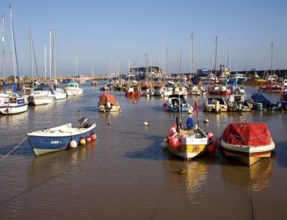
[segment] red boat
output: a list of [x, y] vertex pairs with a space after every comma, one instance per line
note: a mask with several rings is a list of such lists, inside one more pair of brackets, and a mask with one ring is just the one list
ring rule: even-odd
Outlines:
[[274, 143], [269, 130], [267, 124], [263, 123], [243, 122], [237, 123], [230, 123], [225, 129], [220, 139], [220, 144], [226, 156], [231, 156], [236, 157], [245, 164], [249, 166], [253, 165], [256, 162], [263, 158], [268, 158], [271, 156], [271, 152], [275, 147], [275, 143]]
[[223, 85], [216, 85], [212, 86], [212, 87], [208, 89], [208, 94], [211, 95], [227, 96], [228, 96], [233, 92], [225, 86]]
[[134, 87], [130, 86], [126, 92], [125, 96], [128, 98], [138, 98], [142, 96], [142, 92], [137, 89], [137, 88], [135, 89]]
[[279, 85], [276, 84], [272, 85], [260, 86], [258, 92], [265, 93], [279, 93], [283, 92], [284, 88], [282, 85]]

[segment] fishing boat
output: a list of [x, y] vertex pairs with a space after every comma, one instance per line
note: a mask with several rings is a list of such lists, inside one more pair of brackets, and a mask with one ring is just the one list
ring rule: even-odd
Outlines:
[[187, 102], [183, 95], [179, 95], [173, 94], [169, 96], [167, 101], [163, 104], [164, 111], [169, 112], [177, 112], [181, 111], [182, 112], [186, 112], [191, 113], [192, 110], [193, 112], [193, 107]]
[[29, 133], [26, 134], [33, 150], [37, 156], [40, 155], [67, 149], [70, 147], [75, 147], [81, 143], [83, 139], [88, 141], [96, 139], [95, 130], [97, 124], [90, 124], [89, 120], [85, 116], [78, 121], [78, 126], [73, 128], [72, 123], [68, 123], [63, 125], [47, 129], [40, 130]]
[[222, 85], [216, 85], [212, 86], [212, 87], [208, 89], [208, 94], [211, 95], [224, 96], [228, 96], [233, 92], [228, 88], [226, 87], [228, 86]]
[[126, 90], [125, 96], [128, 98], [138, 98], [142, 96], [142, 92], [138, 88], [137, 86], [129, 86], [127, 92]]
[[121, 111], [120, 106], [118, 102], [116, 102], [115, 95], [113, 94], [101, 94], [99, 97], [98, 108], [99, 112], [119, 112]]
[[29, 103], [33, 105], [42, 105], [51, 104], [55, 99], [55, 95], [52, 88], [47, 84], [39, 84], [33, 89], [28, 97]]
[[269, 85], [261, 86], [259, 87], [258, 92], [265, 93], [282, 93], [284, 89], [284, 86], [282, 85], [276, 84], [270, 85], [272, 84], [267, 84]]
[[[215, 150], [216, 146], [216, 141], [212, 141], [213, 135], [212, 133], [206, 133], [200, 128], [199, 128], [197, 124], [194, 127], [192, 117], [188, 117], [186, 121], [186, 128], [183, 128], [181, 124], [181, 113], [176, 118], [176, 125], [170, 128], [168, 134], [161, 143], [162, 148], [167, 149], [171, 154], [187, 160], [191, 159], [204, 153], [208, 151], [211, 152]], [[198, 104], [196, 101], [195, 105], [197, 114], [198, 119]]]
[[67, 96], [79, 96], [79, 95], [83, 94], [83, 90], [84, 89], [80, 88], [79, 83], [72, 80], [70, 80], [65, 83], [64, 84], [64, 91], [66, 92]]
[[236, 157], [246, 165], [250, 166], [258, 161], [263, 158], [269, 158], [273, 149], [275, 148], [275, 144], [272, 138], [269, 130], [267, 124], [263, 123], [243, 122], [233, 123], [228, 124], [220, 138], [220, 146], [222, 147], [223, 151], [226, 156]]
[[227, 100], [226, 102], [228, 107], [228, 111], [233, 112], [250, 112], [253, 106], [252, 105], [252, 104], [247, 101], [246, 96], [245, 94], [231, 94]]
[[4, 94], [0, 96], [0, 113], [5, 115], [9, 115], [22, 113], [27, 111], [28, 107], [28, 103], [26, 99], [24, 97], [20, 97], [17, 93], [13, 93], [9, 94]]
[[208, 112], [220, 113], [221, 112], [227, 112], [228, 108], [226, 100], [221, 97], [208, 97], [203, 104], [203, 111]]

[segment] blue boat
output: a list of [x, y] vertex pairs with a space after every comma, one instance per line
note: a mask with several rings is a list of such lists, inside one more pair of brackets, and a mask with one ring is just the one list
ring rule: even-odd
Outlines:
[[254, 93], [249, 100], [249, 101], [253, 106], [252, 110], [260, 110], [258, 111], [267, 110], [277, 110], [281, 109], [280, 107], [275, 104], [274, 104], [262, 94], [260, 93]]
[[37, 156], [40, 155], [58, 151], [64, 150], [70, 147], [75, 147], [80, 144], [81, 139], [90, 140], [96, 140], [95, 129], [97, 124], [90, 124], [87, 118], [83, 117], [78, 123], [78, 127], [73, 127], [71, 122], [57, 127], [35, 131], [27, 134], [30, 143], [33, 150]]

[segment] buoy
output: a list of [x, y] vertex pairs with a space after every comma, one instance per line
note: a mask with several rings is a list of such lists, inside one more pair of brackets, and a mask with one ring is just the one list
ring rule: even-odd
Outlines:
[[91, 141], [91, 137], [89, 136], [86, 137], [86, 142], [90, 142]]
[[207, 147], [207, 151], [210, 153], [214, 152], [216, 150], [217, 146], [217, 141], [215, 140]]
[[108, 121], [108, 125], [111, 125], [110, 121], [109, 123]]
[[166, 107], [168, 105], [165, 103], [163, 103], [163, 107]]
[[189, 114], [193, 115], [193, 107], [191, 105], [188, 111]]
[[204, 123], [208, 123], [209, 121], [206, 117], [204, 120]]
[[90, 135], [92, 141], [95, 141], [97, 139], [97, 135], [94, 133]]
[[135, 100], [133, 100], [133, 103], [136, 104], [138, 102]]
[[145, 121], [144, 124], [144, 126], [149, 126], [149, 123]]
[[175, 148], [179, 147], [180, 145], [180, 141], [177, 137], [173, 137], [169, 139], [169, 143], [170, 147]]
[[69, 145], [70, 145], [71, 148], [76, 148], [77, 147], [77, 143], [76, 140], [71, 140]]
[[81, 138], [80, 140], [80, 144], [83, 145], [87, 144], [86, 143], [86, 142], [85, 138]]
[[214, 134], [210, 132], [208, 132], [207, 135], [208, 138], [211, 139], [213, 138]]
[[164, 149], [166, 149], [168, 145], [168, 142], [164, 139], [161, 143], [161, 147]]
[[166, 112], [170, 112], [171, 109], [170, 106], [166, 106], [166, 110], [165, 108]]
[[176, 132], [176, 128], [172, 127], [171, 127], [168, 133], [169, 133], [170, 136], [173, 136]]

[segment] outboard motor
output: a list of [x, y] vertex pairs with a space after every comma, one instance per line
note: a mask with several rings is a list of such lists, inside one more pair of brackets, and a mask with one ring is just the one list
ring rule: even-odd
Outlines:
[[90, 122], [88, 118], [84, 117], [82, 117], [79, 121], [79, 127], [82, 128], [88, 128], [90, 126]]

